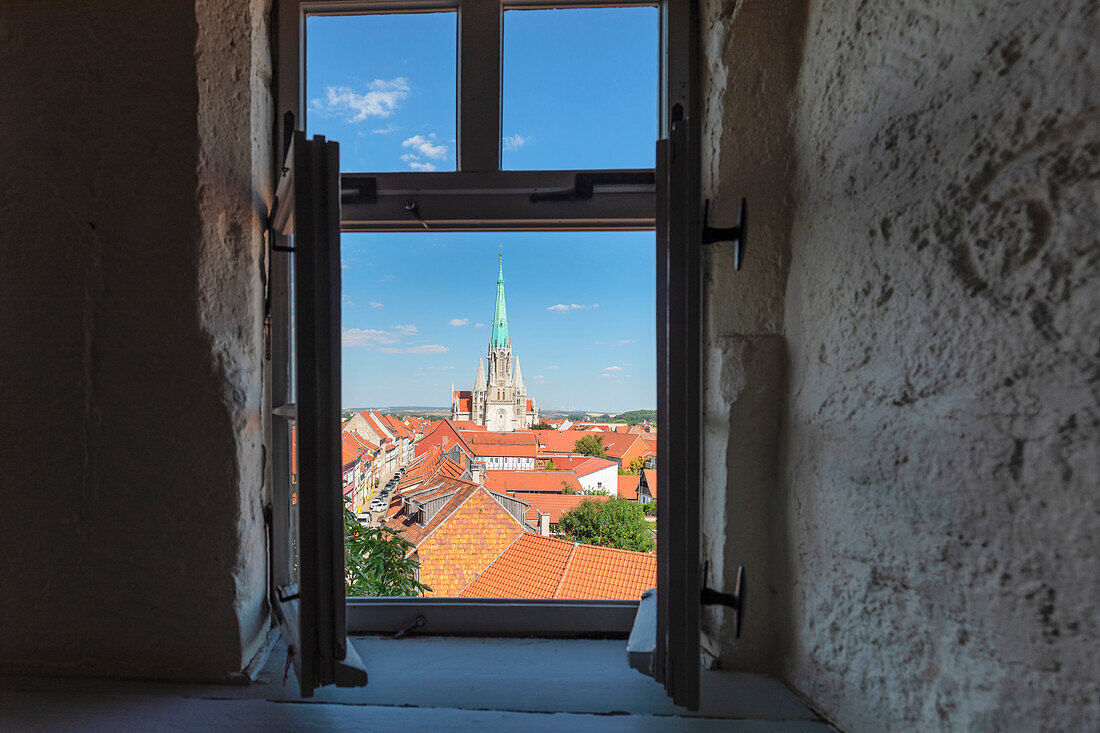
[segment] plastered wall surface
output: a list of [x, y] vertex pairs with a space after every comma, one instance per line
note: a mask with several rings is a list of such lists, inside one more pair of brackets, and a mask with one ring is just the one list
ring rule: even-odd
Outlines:
[[269, 193], [261, 182], [268, 176], [267, 47], [262, 3], [223, 0], [198, 3], [84, 2], [7, 2], [0, 9], [0, 92], [6, 111], [0, 124], [0, 268], [6, 283], [0, 290], [0, 497], [0, 667], [6, 670], [69, 674], [169, 678], [219, 678], [240, 670], [258, 645], [266, 623], [262, 496], [260, 212]]
[[[1100, 285], [1097, 281], [1100, 221], [1100, 60], [1097, 4], [1084, 2], [809, 2], [797, 81], [772, 129], [793, 139], [789, 262], [780, 314], [789, 358], [777, 468], [780, 511], [771, 518], [779, 672], [846, 730], [1085, 730], [1100, 719], [1098, 643], [1100, 472]], [[722, 145], [708, 185], [724, 195], [736, 195], [738, 144], [727, 136], [747, 89], [736, 80], [760, 78], [729, 41], [761, 20], [760, 2], [709, 6], [709, 78], [726, 80], [712, 89], [710, 113], [723, 108]], [[752, 649], [718, 638], [726, 666], [757, 665]], [[726, 540], [725, 569], [759, 548], [742, 547], [735, 535]], [[738, 351], [715, 339], [713, 361], [738, 361]], [[757, 426], [731, 417], [728, 442]], [[738, 476], [729, 464], [727, 496], [739, 496]], [[725, 273], [724, 288], [754, 286]], [[782, 85], [764, 85], [757, 91], [783, 94]]]

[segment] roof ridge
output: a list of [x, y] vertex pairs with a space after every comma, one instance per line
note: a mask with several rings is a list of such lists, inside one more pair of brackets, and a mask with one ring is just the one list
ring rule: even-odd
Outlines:
[[552, 598], [558, 598], [572, 564], [573, 559], [576, 554], [578, 543], [574, 542], [572, 549], [564, 567], [560, 578], [552, 596]]
[[620, 548], [600, 545], [593, 545], [585, 543], [578, 543], [587, 548], [592, 548], [619, 553], [625, 553], [634, 555], [651, 556], [655, 556], [656, 552], [647, 552], [628, 550]]

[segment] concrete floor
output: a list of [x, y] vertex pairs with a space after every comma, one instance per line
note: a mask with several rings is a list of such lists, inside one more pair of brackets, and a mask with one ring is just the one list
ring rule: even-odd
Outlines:
[[260, 730], [267, 731], [401, 728], [414, 730], [507, 731], [531, 729], [582, 731], [789, 731], [822, 732], [832, 730], [780, 683], [764, 676], [704, 671], [701, 711], [692, 714], [671, 704], [656, 682], [626, 667], [625, 641], [509, 639], [410, 638], [397, 641], [361, 636], [353, 640], [370, 673], [370, 685], [356, 689], [325, 689], [309, 700], [298, 698], [293, 672], [283, 684], [284, 647], [277, 645], [253, 685], [234, 686], [0, 677], [0, 731], [97, 731]]

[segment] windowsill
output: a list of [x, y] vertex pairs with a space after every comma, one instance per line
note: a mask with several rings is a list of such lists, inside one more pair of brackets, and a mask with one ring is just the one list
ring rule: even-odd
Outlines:
[[[224, 730], [322, 729], [403, 724], [414, 729], [444, 728], [482, 731], [574, 728], [586, 730], [731, 730], [729, 720], [736, 720], [750, 730], [761, 729], [747, 721], [777, 721], [771, 729], [823, 732], [832, 730], [779, 681], [761, 675], [703, 670], [700, 711], [692, 713], [672, 705], [658, 683], [626, 667], [625, 641], [414, 637], [398, 640], [353, 636], [352, 641], [366, 665], [371, 680], [365, 688], [321, 688], [308, 701], [300, 699], [292, 670], [284, 685], [285, 643], [277, 643], [253, 685], [236, 686], [0, 677], [0, 722], [31, 723], [35, 729], [145, 729], [176, 726], [184, 719], [197, 728]], [[569, 718], [550, 717], [562, 713], [574, 714]], [[277, 704], [288, 702], [309, 702], [304, 705]]]

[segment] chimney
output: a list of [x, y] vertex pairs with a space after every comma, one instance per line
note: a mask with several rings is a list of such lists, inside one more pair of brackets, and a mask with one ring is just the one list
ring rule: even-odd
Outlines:
[[550, 532], [549, 529], [549, 513], [545, 512], [539, 512], [539, 534], [544, 537], [549, 537]]

